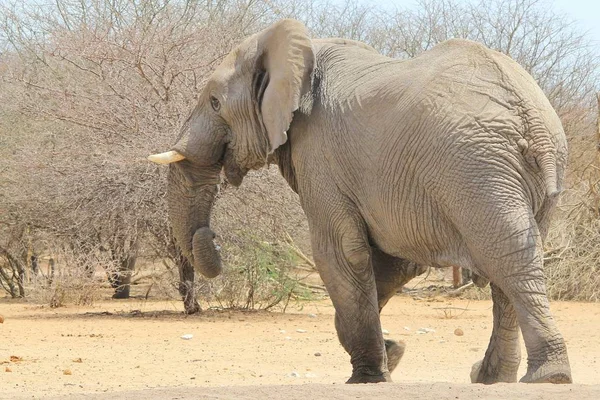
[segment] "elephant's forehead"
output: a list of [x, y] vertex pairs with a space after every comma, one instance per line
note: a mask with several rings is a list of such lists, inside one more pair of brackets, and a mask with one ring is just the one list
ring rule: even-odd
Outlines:
[[218, 87], [226, 86], [228, 81], [230, 81], [233, 76], [235, 72], [234, 68], [221, 65], [214, 71], [209, 80], [209, 85], [213, 86]]
[[250, 71], [254, 68], [254, 64], [259, 50], [258, 47], [258, 42], [254, 36], [251, 36], [236, 47], [224, 58], [222, 62], [213, 73], [213, 77], [215, 80], [224, 82], [232, 78], [237, 73], [242, 73]]

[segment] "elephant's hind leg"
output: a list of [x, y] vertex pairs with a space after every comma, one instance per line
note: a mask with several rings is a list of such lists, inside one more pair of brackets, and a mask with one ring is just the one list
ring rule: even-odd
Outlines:
[[513, 306], [509, 300], [499, 287], [492, 283], [491, 285], [493, 304], [493, 329], [489, 344], [484, 359], [474, 364], [472, 369], [471, 380], [474, 383], [481, 383], [488, 384], [500, 382], [516, 382], [519, 364], [521, 358], [519, 340], [519, 328], [515, 311]]
[[[543, 250], [541, 237], [536, 222], [530, 209], [525, 206], [510, 212], [505, 211], [501, 214], [488, 214], [491, 221], [487, 221], [489, 227], [496, 224], [495, 234], [488, 234], [486, 241], [479, 241], [479, 258], [477, 262], [492, 284], [496, 285], [505, 295], [514, 308], [528, 353], [528, 366], [526, 375], [520, 381], [528, 382], [571, 383], [571, 373], [565, 343], [551, 315], [545, 286], [543, 270]], [[511, 310], [506, 306], [504, 310]]]
[[546, 293], [544, 278], [541, 266], [541, 248], [539, 254], [540, 266], [525, 276], [519, 275], [506, 277], [501, 287], [514, 306], [528, 353], [528, 364], [527, 373], [519, 381], [527, 383], [572, 383], [571, 372], [565, 343], [550, 313], [549, 304]]

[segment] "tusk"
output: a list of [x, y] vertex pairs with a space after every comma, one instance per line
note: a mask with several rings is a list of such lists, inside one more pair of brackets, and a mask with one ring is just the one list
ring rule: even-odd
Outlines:
[[148, 160], [158, 164], [168, 164], [180, 161], [185, 159], [186, 157], [176, 151], [172, 150], [167, 152], [156, 154], [151, 155], [147, 157]]

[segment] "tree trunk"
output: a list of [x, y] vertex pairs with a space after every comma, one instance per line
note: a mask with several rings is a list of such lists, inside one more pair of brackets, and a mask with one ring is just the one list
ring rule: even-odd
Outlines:
[[138, 245], [137, 241], [133, 240], [129, 242], [129, 250], [124, 254], [119, 254], [120, 258], [118, 261], [118, 270], [109, 275], [109, 279], [113, 288], [115, 288], [115, 292], [112, 297], [115, 299], [125, 299], [130, 297], [130, 290], [132, 273], [134, 271], [137, 258]]

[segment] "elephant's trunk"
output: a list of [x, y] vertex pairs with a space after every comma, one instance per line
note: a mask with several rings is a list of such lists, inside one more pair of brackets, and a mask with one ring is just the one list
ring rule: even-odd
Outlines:
[[168, 192], [167, 196], [169, 213], [174, 236], [180, 249], [197, 271], [208, 278], [213, 278], [220, 274], [222, 269], [219, 251], [213, 241], [215, 235], [210, 229], [210, 215], [218, 189], [221, 165], [199, 168], [192, 167], [189, 161], [184, 160], [170, 165], [168, 181]]

